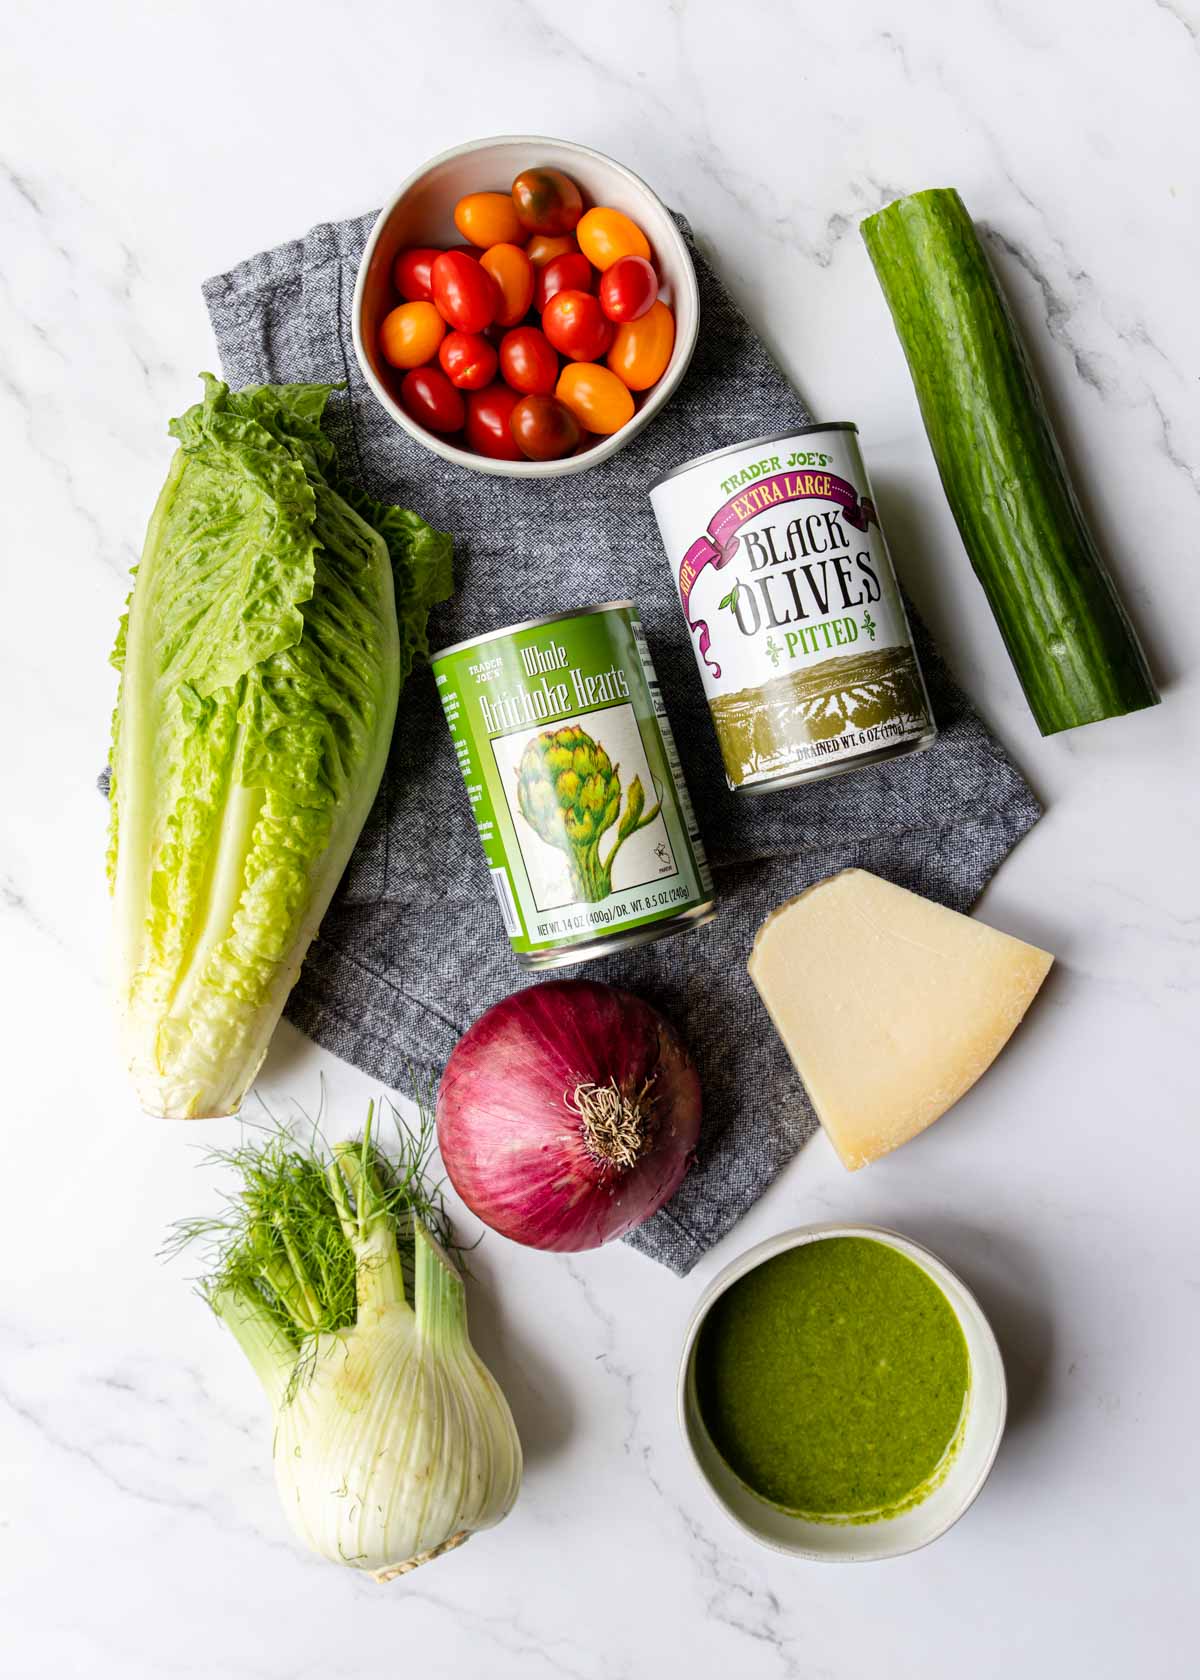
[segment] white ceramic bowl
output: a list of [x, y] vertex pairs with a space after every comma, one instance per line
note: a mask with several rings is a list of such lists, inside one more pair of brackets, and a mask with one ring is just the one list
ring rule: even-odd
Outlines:
[[[814, 1560], [873, 1561], [913, 1552], [941, 1536], [963, 1515], [981, 1490], [997, 1453], [1006, 1417], [1007, 1392], [1003, 1365], [996, 1339], [979, 1305], [962, 1281], [933, 1254], [908, 1238], [881, 1227], [817, 1224], [789, 1231], [755, 1246], [722, 1271], [702, 1295], [688, 1324], [679, 1378], [678, 1403], [681, 1426], [693, 1459], [714, 1496], [729, 1516], [759, 1541], [779, 1551]], [[713, 1302], [736, 1280], [770, 1258], [796, 1246], [833, 1237], [864, 1237], [890, 1245], [916, 1263], [943, 1290], [959, 1321], [969, 1350], [970, 1382], [963, 1438], [944, 1478], [921, 1503], [896, 1516], [868, 1523], [815, 1522], [787, 1514], [758, 1497], [736, 1477], [714, 1446], [700, 1418], [695, 1387], [695, 1348], [700, 1327]]]
[[[378, 217], [366, 245], [357, 278], [352, 307], [352, 335], [357, 360], [372, 391], [397, 424], [422, 445], [443, 458], [484, 473], [534, 479], [581, 472], [612, 456], [634, 437], [667, 402], [682, 378], [695, 347], [699, 321], [698, 287], [688, 250], [665, 206], [646, 183], [624, 166], [588, 147], [540, 136], [506, 136], [472, 142], [440, 154], [410, 175]], [[489, 459], [430, 432], [408, 416], [394, 395], [399, 377], [382, 362], [377, 349], [379, 322], [397, 300], [390, 284], [395, 255], [412, 244], [447, 247], [463, 242], [453, 223], [453, 206], [467, 191], [507, 189], [520, 170], [541, 165], [559, 167], [579, 185], [587, 206], [602, 205], [626, 212], [645, 231], [662, 284], [660, 294], [675, 314], [676, 333], [672, 357], [661, 379], [641, 400], [632, 420], [611, 436], [598, 438], [588, 451], [551, 462], [513, 462]]]

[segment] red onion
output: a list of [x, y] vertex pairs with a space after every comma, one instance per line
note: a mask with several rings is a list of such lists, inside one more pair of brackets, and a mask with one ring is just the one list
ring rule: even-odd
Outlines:
[[700, 1124], [701, 1099], [698, 1075], [678, 1034], [654, 1008], [629, 993], [584, 980], [549, 981], [517, 992], [492, 1007], [469, 1028], [452, 1052], [440, 1085], [437, 1104], [438, 1143], [449, 1178], [463, 1201], [483, 1222], [511, 1239], [533, 1247], [562, 1251], [590, 1249], [631, 1231], [664, 1204], [678, 1187], [694, 1155]]

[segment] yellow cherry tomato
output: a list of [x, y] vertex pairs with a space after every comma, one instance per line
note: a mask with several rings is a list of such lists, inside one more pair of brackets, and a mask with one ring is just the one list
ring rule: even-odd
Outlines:
[[644, 391], [657, 383], [669, 363], [674, 345], [675, 325], [672, 311], [660, 299], [640, 318], [618, 324], [612, 345], [606, 358], [608, 366], [631, 391]]
[[535, 275], [533, 267], [525, 251], [512, 243], [500, 243], [489, 248], [479, 259], [481, 265], [492, 277], [500, 291], [502, 306], [496, 317], [497, 324], [506, 328], [515, 326], [529, 311], [533, 299]]
[[630, 391], [613, 373], [596, 363], [570, 362], [562, 370], [556, 388], [556, 396], [572, 413], [584, 429], [595, 434], [608, 435], [617, 431], [634, 415], [634, 401]]
[[424, 365], [435, 356], [446, 330], [446, 323], [430, 301], [411, 301], [396, 307], [384, 319], [380, 328], [379, 345], [382, 355], [393, 367], [411, 369]]
[[519, 221], [511, 195], [507, 193], [481, 191], [469, 194], [459, 200], [454, 209], [455, 226], [465, 239], [475, 246], [485, 249], [499, 243], [522, 244], [529, 234]]
[[649, 244], [641, 229], [625, 214], [615, 209], [596, 207], [586, 212], [574, 230], [581, 251], [597, 269], [604, 271], [623, 256], [634, 255], [649, 260], [651, 253]]

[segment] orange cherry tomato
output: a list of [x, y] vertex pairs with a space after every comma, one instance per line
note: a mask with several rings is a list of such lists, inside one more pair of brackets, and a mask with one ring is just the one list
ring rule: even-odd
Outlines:
[[595, 268], [605, 271], [624, 256], [633, 255], [649, 260], [651, 253], [649, 244], [643, 232], [628, 216], [616, 209], [597, 207], [586, 212], [577, 226], [576, 235], [580, 249]]
[[575, 228], [583, 213], [583, 202], [578, 186], [561, 171], [554, 168], [545, 167], [527, 169], [517, 176], [512, 185], [511, 198], [517, 217], [527, 233], [558, 236], [569, 233]]
[[459, 233], [475, 247], [485, 249], [500, 243], [521, 243], [528, 235], [520, 220], [511, 195], [497, 192], [481, 191], [468, 194], [459, 200], [454, 209], [454, 221]]
[[542, 316], [542, 328], [553, 347], [574, 360], [589, 362], [603, 356], [613, 342], [614, 331], [613, 324], [604, 314], [596, 297], [589, 293], [576, 290], [562, 290], [550, 297]]
[[543, 332], [533, 326], [523, 326], [506, 333], [501, 342], [499, 353], [500, 370], [506, 382], [521, 394], [549, 395], [553, 393], [557, 381], [559, 366], [558, 356]]
[[442, 370], [458, 390], [482, 389], [495, 378], [497, 369], [497, 350], [483, 335], [452, 331], [442, 340], [438, 353], [438, 359]]
[[538, 269], [557, 257], [580, 250], [574, 235], [553, 236], [543, 235], [534, 235], [525, 246], [526, 253], [534, 267]]
[[638, 256], [629, 255], [620, 258], [603, 273], [598, 290], [601, 305], [606, 315], [615, 322], [622, 322], [637, 319], [646, 314], [658, 297], [659, 283], [657, 274], [649, 261]]
[[608, 435], [619, 430], [634, 414], [634, 400], [627, 386], [605, 367], [592, 363], [572, 362], [564, 367], [558, 381], [555, 394], [571, 411], [584, 429], [593, 433]]
[[468, 392], [466, 399], [466, 442], [477, 452], [490, 458], [515, 461], [524, 458], [513, 436], [510, 424], [511, 415], [520, 400], [518, 393], [505, 384], [494, 384], [479, 391]]
[[393, 271], [393, 277], [396, 288], [406, 301], [430, 301], [432, 297], [430, 273], [433, 261], [442, 253], [436, 248], [416, 247], [402, 250], [396, 258]]
[[574, 251], [556, 257], [536, 270], [534, 306], [540, 314], [544, 311], [548, 302], [557, 292], [569, 289], [590, 292], [595, 289], [596, 273], [581, 252]]
[[491, 275], [500, 291], [502, 303], [495, 317], [496, 323], [504, 327], [511, 327], [521, 320], [529, 310], [533, 299], [535, 272], [529, 259], [524, 251], [513, 243], [497, 243], [484, 252], [479, 261], [484, 270]]
[[510, 430], [523, 455], [532, 460], [539, 461], [558, 459], [568, 454], [579, 445], [582, 435], [580, 424], [570, 409], [553, 395], [527, 395], [516, 404], [510, 417]]
[[451, 327], [463, 332], [480, 333], [496, 319], [502, 304], [500, 291], [492, 277], [475, 257], [455, 250], [441, 253], [432, 266], [431, 277], [434, 304], [438, 312]]
[[609, 367], [631, 391], [643, 391], [654, 385], [662, 375], [670, 360], [674, 344], [675, 324], [671, 310], [662, 301], [655, 301], [648, 312], [639, 318], [623, 322], [617, 326], [612, 346], [606, 359]]
[[381, 323], [379, 341], [380, 352], [393, 367], [408, 369], [419, 367], [433, 358], [445, 333], [445, 323], [432, 302], [410, 301], [391, 310]]

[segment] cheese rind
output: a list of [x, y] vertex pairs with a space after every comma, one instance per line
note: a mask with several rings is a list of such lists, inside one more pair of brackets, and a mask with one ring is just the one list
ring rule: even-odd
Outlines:
[[1054, 961], [1049, 953], [863, 871], [852, 869], [826, 879], [776, 910], [760, 928], [748, 964], [749, 972], [804, 1084], [815, 1111], [844, 1165], [852, 1171], [901, 1145], [936, 1120], [975, 1083], [999, 1053], [1019, 1023]]

